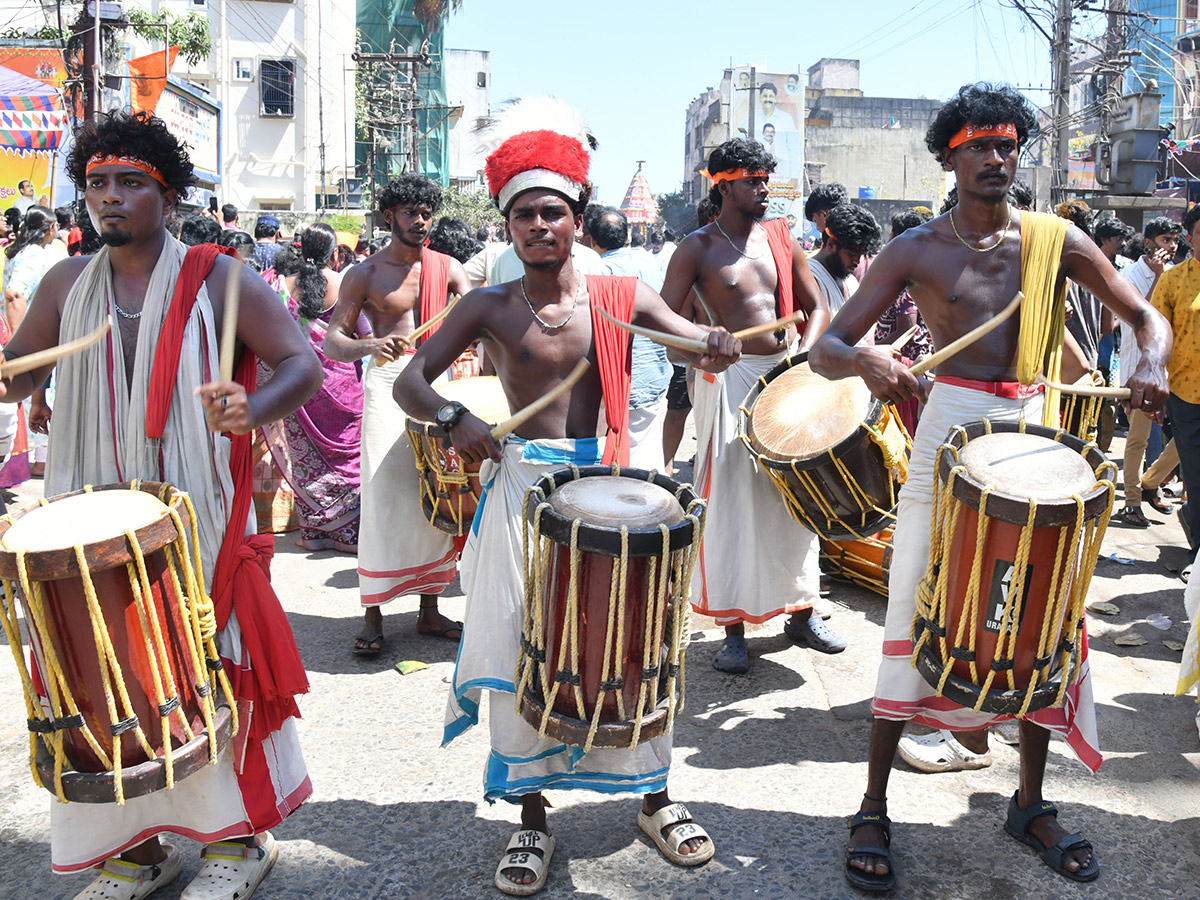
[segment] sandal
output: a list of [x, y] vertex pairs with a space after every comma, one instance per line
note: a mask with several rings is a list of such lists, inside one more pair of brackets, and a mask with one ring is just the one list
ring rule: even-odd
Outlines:
[[163, 861], [157, 864], [143, 866], [117, 858], [107, 859], [100, 868], [98, 876], [81, 892], [75, 895], [76, 900], [140, 900], [159, 888], [169, 884], [177, 878], [182, 869], [182, 851], [169, 845], [163, 845], [167, 855]]
[[371, 658], [377, 657], [381, 652], [384, 640], [384, 634], [380, 632], [368, 639], [356, 637], [353, 652], [355, 656]]
[[1100, 868], [1093, 850], [1087, 865], [1076, 872], [1068, 870], [1064, 863], [1067, 854], [1076, 849], [1093, 849], [1091, 844], [1077, 833], [1069, 834], [1052, 846], [1043, 845], [1029, 830], [1030, 823], [1036, 818], [1047, 815], [1057, 817], [1058, 811], [1055, 805], [1047, 801], [1041, 801], [1023, 809], [1018, 804], [1018, 794], [1014, 793], [1010, 803], [1004, 829], [1010, 836], [1033, 849], [1050, 868], [1067, 879], [1078, 882], [1090, 882], [1099, 878]]
[[247, 900], [270, 871], [278, 857], [278, 846], [270, 833], [266, 831], [264, 844], [252, 848], [238, 842], [217, 842], [206, 846], [202, 851], [203, 862], [196, 876], [180, 895], [180, 900]]
[[[675, 802], [650, 815], [639, 809], [638, 825], [654, 842], [663, 856], [676, 865], [683, 867], [695, 867], [707, 862], [715, 855], [715, 844], [703, 827], [695, 823], [684, 803]], [[684, 842], [698, 838], [707, 841], [698, 851], [685, 854], [678, 850]], [[664, 836], [664, 830], [675, 825]]]
[[[884, 813], [860, 811], [849, 818], [848, 823], [851, 838], [858, 828], [868, 825], [880, 826], [884, 834], [884, 843], [883, 847], [871, 846], [847, 847], [845, 855], [845, 876], [852, 886], [861, 890], [871, 892], [885, 892], [894, 888], [896, 883], [896, 875], [890, 851], [890, 837], [891, 819]], [[881, 859], [888, 865], [889, 870], [886, 874], [870, 873], [851, 865], [851, 860], [869, 857]]]
[[974, 753], [958, 741], [950, 731], [940, 730], [929, 734], [914, 736], [906, 735], [901, 738], [898, 745], [898, 753], [905, 762], [916, 770], [927, 773], [935, 773], [981, 769], [992, 765], [992, 756], [990, 750], [983, 753]]
[[1143, 497], [1153, 509], [1164, 514], [1172, 512], [1174, 508], [1170, 502], [1166, 500], [1158, 489], [1152, 490], [1143, 488]]
[[712, 664], [715, 670], [731, 674], [744, 674], [748, 672], [750, 667], [749, 656], [744, 637], [737, 635], [727, 635]]
[[421, 636], [435, 637], [458, 642], [460, 641], [463, 629], [463, 623], [459, 622], [452, 622], [445, 627], [438, 629], [423, 630], [418, 627], [417, 634]]
[[[532, 829], [517, 831], [510, 839], [494, 875], [494, 884], [504, 894], [514, 896], [531, 896], [542, 890], [547, 880], [549, 866], [556, 844], [554, 836]], [[535, 880], [527, 884], [517, 883], [504, 876], [504, 870], [516, 868], [534, 873]]]
[[1151, 523], [1146, 518], [1139, 507], [1126, 506], [1116, 513], [1111, 516], [1112, 519], [1134, 527], [1145, 528], [1149, 527]]

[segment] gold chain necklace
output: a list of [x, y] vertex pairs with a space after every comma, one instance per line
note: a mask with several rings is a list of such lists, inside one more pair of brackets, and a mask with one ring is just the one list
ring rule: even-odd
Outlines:
[[951, 209], [949, 215], [951, 225], [955, 235], [961, 243], [973, 252], [982, 253], [987, 253], [993, 251], [1003, 243], [1005, 239], [1012, 220], [1012, 207], [1008, 204], [1008, 219], [1004, 228], [999, 238], [992, 246], [985, 248], [980, 248], [973, 246], [964, 239], [958, 231], [955, 224], [954, 211], [955, 207]]

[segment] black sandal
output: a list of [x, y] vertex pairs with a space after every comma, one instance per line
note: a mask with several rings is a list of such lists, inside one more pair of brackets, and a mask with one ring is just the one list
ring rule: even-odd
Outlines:
[[1126, 506], [1118, 512], [1113, 514], [1111, 518], [1124, 524], [1140, 528], [1145, 528], [1149, 527], [1151, 523], [1146, 518], [1139, 507]]
[[[871, 812], [857, 812], [847, 821], [851, 837], [860, 826], [873, 825], [880, 827], [884, 834], [884, 847], [871, 846], [847, 847], [846, 851], [845, 872], [846, 878], [853, 887], [870, 892], [887, 892], [896, 886], [896, 876], [890, 851], [890, 819], [885, 813]], [[852, 860], [866, 857], [881, 859], [888, 865], [889, 871], [884, 875], [869, 873], [850, 864]]]
[[[1092, 882], [1100, 876], [1099, 864], [1091, 844], [1078, 833], [1069, 834], [1052, 846], [1046, 846], [1030, 832], [1030, 823], [1036, 818], [1047, 815], [1057, 817], [1058, 811], [1053, 803], [1042, 801], [1022, 809], [1018, 804], [1018, 794], [1014, 793], [1009, 805], [1008, 816], [1003, 828], [1010, 836], [1033, 849], [1050, 868], [1067, 879], [1078, 882]], [[1074, 850], [1083, 848], [1092, 851], [1088, 863], [1078, 871], [1073, 872], [1066, 868], [1065, 861], [1067, 854]]]
[[1157, 488], [1153, 491], [1148, 491], [1143, 495], [1150, 506], [1157, 511], [1165, 514], [1173, 511], [1173, 507], [1160, 493]]

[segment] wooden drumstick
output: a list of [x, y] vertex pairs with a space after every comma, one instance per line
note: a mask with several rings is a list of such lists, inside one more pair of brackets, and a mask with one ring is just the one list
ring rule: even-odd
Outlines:
[[1015, 313], [1024, 299], [1024, 293], [1019, 290], [1007, 307], [993, 318], [953, 341], [945, 347], [926, 357], [911, 367], [910, 371], [913, 375], [918, 376], [945, 361], [997, 328]]
[[773, 322], [742, 329], [733, 333], [733, 337], [744, 341], [757, 336], [785, 329], [792, 325], [804, 319], [807, 315], [802, 311], [798, 311], [789, 316], [781, 318]]
[[397, 337], [400, 341], [410, 347], [415, 346], [415, 342], [426, 333], [435, 325], [447, 316], [456, 303], [461, 299], [459, 295], [454, 295], [453, 297], [442, 310], [420, 326], [412, 331], [409, 335]]
[[240, 300], [240, 279], [244, 265], [236, 261], [230, 268], [226, 284], [224, 303], [224, 311], [219, 360], [219, 376], [221, 381], [229, 382], [233, 380], [233, 371], [238, 315]]
[[1132, 394], [1131, 389], [1081, 384], [1065, 384], [1052, 381], [1039, 374], [1035, 380], [1036, 384], [1044, 385], [1047, 389], [1054, 390], [1069, 394], [1086, 397], [1096, 397], [1126, 400], [1130, 399]]
[[33, 353], [0, 363], [0, 378], [8, 378], [25, 373], [46, 365], [52, 364], [65, 357], [76, 354], [94, 345], [107, 335], [112, 326], [111, 316], [104, 324], [87, 336]]
[[[627, 323], [622, 322], [612, 316], [607, 311], [596, 307], [603, 317], [616, 326], [633, 334], [645, 337], [661, 345], [689, 353], [701, 355], [709, 355], [710, 351], [707, 341], [682, 337]], [[772, 323], [771, 328], [777, 327]]]
[[914, 325], [902, 334], [890, 344], [891, 349], [898, 352], [904, 348], [907, 344], [916, 334], [920, 326], [919, 323]]
[[509, 433], [515, 430], [570, 388], [574, 386], [591, 366], [585, 358], [579, 362], [565, 380], [542, 397], [534, 401], [491, 430], [492, 440], [498, 440]]

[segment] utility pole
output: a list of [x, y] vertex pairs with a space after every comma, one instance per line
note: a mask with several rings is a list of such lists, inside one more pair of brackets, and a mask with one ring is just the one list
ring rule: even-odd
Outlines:
[[1051, 151], [1051, 200], [1055, 205], [1065, 199], [1067, 183], [1067, 160], [1069, 143], [1067, 121], [1069, 105], [1070, 70], [1070, 39], [1072, 20], [1071, 0], [1058, 0], [1051, 51], [1052, 74], [1051, 125], [1052, 132]]
[[325, 136], [323, 124], [323, 105], [324, 91], [322, 63], [322, 9], [324, 0], [316, 0], [317, 8], [318, 39], [316, 43], [317, 47], [318, 105], [319, 151], [321, 198], [319, 208], [324, 209], [327, 204], [326, 173], [326, 155]]
[[753, 141], [757, 140], [757, 133], [755, 125], [756, 111], [755, 107], [757, 100], [757, 90], [756, 67], [752, 66], [750, 69], [750, 80], [748, 102], [748, 128], [747, 141]]

